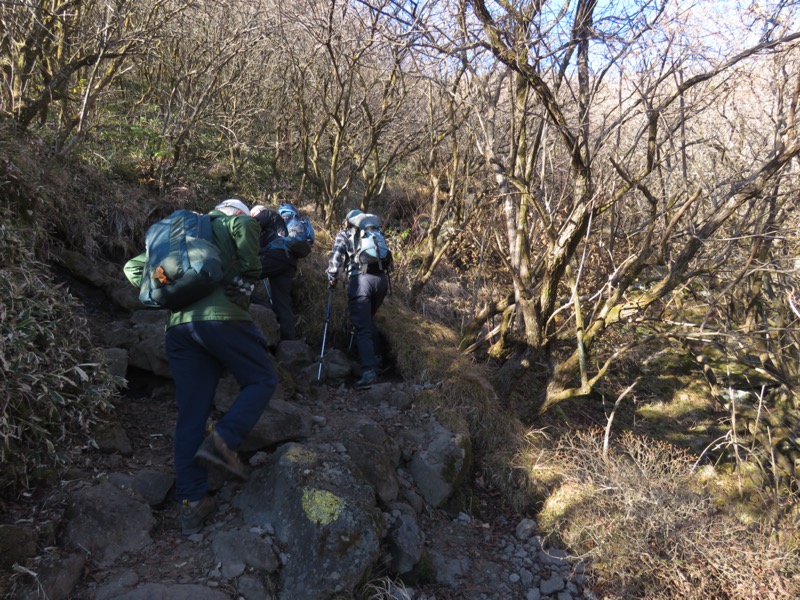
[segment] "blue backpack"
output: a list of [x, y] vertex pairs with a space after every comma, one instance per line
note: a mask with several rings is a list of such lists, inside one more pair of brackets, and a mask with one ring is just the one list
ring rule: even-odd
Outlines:
[[284, 237], [279, 237], [270, 242], [270, 248], [283, 248], [298, 258], [305, 258], [310, 254], [315, 238], [315, 233], [312, 225], [306, 217], [301, 216], [295, 208], [289, 203], [283, 203], [278, 208], [278, 213], [284, 220], [287, 230], [287, 235]]
[[210, 216], [199, 214], [189, 210], [181, 209], [149, 227], [145, 235], [146, 259], [142, 275], [139, 298], [142, 303], [148, 306], [178, 310], [208, 295], [221, 284], [225, 272], [213, 235]]
[[349, 221], [351, 225], [351, 238], [354, 250], [354, 261], [361, 269], [369, 273], [380, 271], [388, 272], [392, 270], [393, 264], [393, 258], [382, 230], [380, 218], [373, 214], [360, 214]]

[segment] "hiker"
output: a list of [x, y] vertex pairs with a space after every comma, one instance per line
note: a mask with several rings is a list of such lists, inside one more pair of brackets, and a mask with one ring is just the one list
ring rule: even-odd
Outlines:
[[[166, 326], [166, 351], [175, 384], [178, 411], [175, 431], [174, 450], [176, 477], [176, 496], [181, 504], [180, 521], [182, 533], [188, 535], [198, 532], [207, 518], [216, 510], [215, 502], [208, 492], [208, 468], [212, 465], [243, 481], [248, 476], [236, 451], [263, 413], [277, 385], [277, 377], [270, 359], [266, 339], [254, 323], [248, 310], [251, 294], [261, 270], [258, 254], [259, 230], [246, 205], [238, 199], [227, 199], [209, 213], [214, 240], [226, 272], [225, 282], [205, 296], [178, 310], [170, 311]], [[218, 382], [225, 371], [234, 375], [240, 387], [240, 392], [231, 407], [204, 438]], [[125, 263], [125, 274], [136, 287], [140, 285], [147, 255], [142, 254]]]
[[380, 346], [378, 331], [374, 324], [373, 317], [383, 302], [388, 290], [388, 269], [381, 266], [369, 267], [358, 260], [360, 235], [357, 223], [359, 219], [367, 216], [361, 210], [355, 209], [347, 213], [342, 230], [336, 235], [327, 271], [329, 289], [335, 288], [340, 270], [344, 272], [348, 278], [347, 289], [349, 315], [355, 331], [355, 336], [361, 368], [361, 376], [355, 387], [366, 388], [377, 382], [381, 361], [377, 351]]
[[297, 257], [284, 246], [277, 243], [280, 238], [287, 238], [288, 232], [284, 219], [276, 211], [257, 204], [250, 212], [260, 226], [259, 253], [261, 268], [260, 276], [262, 281], [258, 284], [261, 288], [254, 297], [255, 301], [271, 306], [276, 316], [279, 326], [281, 340], [292, 340], [296, 339], [295, 318], [291, 303], [291, 290], [297, 267]]

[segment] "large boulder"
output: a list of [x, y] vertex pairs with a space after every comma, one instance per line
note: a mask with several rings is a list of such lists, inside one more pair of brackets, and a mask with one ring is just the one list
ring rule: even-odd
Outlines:
[[440, 507], [467, 478], [472, 466], [471, 440], [467, 434], [451, 432], [434, 419], [431, 419], [426, 427], [427, 444], [415, 451], [411, 461], [410, 468], [417, 486], [426, 502], [433, 507]]
[[386, 529], [382, 513], [376, 508], [373, 490], [356, 475], [357, 471], [343, 456], [323, 446], [318, 447], [289, 443], [277, 449], [266, 465], [253, 473], [234, 502], [249, 525], [273, 530], [287, 560], [280, 572], [280, 597], [295, 600], [321, 600], [339, 593], [350, 593], [380, 558], [380, 542]]
[[127, 552], [134, 553], [151, 544], [150, 532], [156, 523], [149, 506], [144, 501], [136, 499], [112, 483], [103, 483], [98, 485], [79, 490], [71, 495], [65, 515], [66, 523], [63, 542], [67, 547], [91, 552], [93, 559], [101, 566], [109, 566], [121, 555]]
[[367, 417], [355, 417], [351, 425], [350, 434], [341, 440], [351, 458], [366, 479], [374, 488], [381, 501], [387, 504], [395, 500], [398, 496], [399, 486], [396, 470], [400, 463], [400, 449], [397, 443], [389, 437], [378, 423]]
[[169, 378], [173, 377], [168, 363], [165, 344], [165, 325], [168, 314], [168, 310], [139, 310], [134, 313], [130, 319], [132, 332], [136, 335], [135, 340], [129, 347], [129, 366], [152, 372], [157, 375]]
[[266, 448], [272, 448], [288, 441], [301, 441], [309, 437], [312, 433], [313, 417], [308, 411], [291, 403], [278, 399], [273, 399], [239, 449], [244, 452], [252, 452]]
[[253, 302], [250, 306], [249, 311], [256, 325], [266, 338], [270, 348], [276, 348], [280, 341], [279, 326], [274, 311], [270, 308]]

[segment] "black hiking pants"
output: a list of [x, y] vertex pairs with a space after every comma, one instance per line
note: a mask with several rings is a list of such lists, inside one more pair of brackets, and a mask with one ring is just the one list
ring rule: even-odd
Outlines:
[[351, 275], [348, 284], [348, 305], [351, 321], [354, 327], [357, 346], [362, 373], [371, 370], [377, 370], [379, 366], [377, 351], [379, 347], [379, 335], [374, 323], [373, 317], [383, 302], [388, 291], [388, 276], [384, 273], [373, 274], [363, 273], [358, 275]]

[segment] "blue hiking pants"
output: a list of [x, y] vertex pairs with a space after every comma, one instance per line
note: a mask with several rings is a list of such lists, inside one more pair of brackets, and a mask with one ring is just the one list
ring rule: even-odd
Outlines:
[[201, 499], [208, 490], [208, 470], [192, 460], [203, 439], [218, 383], [225, 370], [234, 376], [240, 387], [240, 393], [228, 411], [215, 425], [215, 430], [225, 441], [231, 449], [237, 449], [262, 415], [277, 385], [277, 377], [270, 358], [266, 340], [252, 321], [199, 321], [169, 327], [166, 332], [166, 350], [176, 388], [177, 414], [174, 445], [176, 477], [176, 496], [179, 501], [186, 499], [193, 501]]
[[380, 346], [378, 332], [374, 324], [373, 317], [382, 303], [388, 291], [388, 276], [384, 273], [373, 274], [364, 273], [357, 275], [351, 275], [348, 284], [348, 305], [351, 321], [355, 330], [355, 335], [362, 372], [378, 369], [379, 365], [377, 350]]

